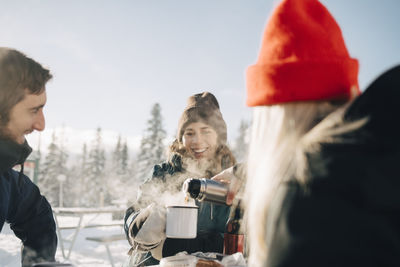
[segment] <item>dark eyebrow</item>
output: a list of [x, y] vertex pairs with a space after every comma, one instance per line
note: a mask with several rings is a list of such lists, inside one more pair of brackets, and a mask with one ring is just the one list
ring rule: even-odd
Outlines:
[[[213, 129], [209, 126], [203, 126], [205, 127], [201, 127], [200, 130], [202, 130]], [[196, 131], [194, 129], [190, 128], [186, 128], [185, 131]]]
[[44, 107], [46, 105], [43, 104], [41, 105], [30, 108], [30, 110], [38, 110]]

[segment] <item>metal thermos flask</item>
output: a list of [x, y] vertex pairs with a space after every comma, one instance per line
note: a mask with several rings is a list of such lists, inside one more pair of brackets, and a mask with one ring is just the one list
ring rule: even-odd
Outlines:
[[183, 192], [184, 192], [192, 198], [201, 201], [203, 201], [226, 205], [226, 199], [228, 191], [228, 186], [224, 184], [214, 180], [203, 178], [197, 179], [191, 178], [186, 180], [183, 184], [182, 188]]

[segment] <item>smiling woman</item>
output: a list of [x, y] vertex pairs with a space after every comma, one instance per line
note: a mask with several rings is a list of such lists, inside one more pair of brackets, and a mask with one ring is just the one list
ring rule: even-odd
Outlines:
[[208, 92], [204, 92], [189, 97], [187, 105], [179, 121], [176, 139], [169, 148], [169, 160], [163, 164], [155, 165], [152, 176], [141, 187], [141, 194], [136, 203], [127, 211], [125, 219], [125, 228], [128, 239], [133, 248], [136, 249], [131, 258], [131, 266], [137, 266], [138, 262], [145, 266], [155, 264], [163, 257], [171, 256], [184, 250], [190, 253], [198, 251], [222, 253], [224, 228], [230, 212], [230, 207], [222, 205], [214, 205], [204, 202], [195, 203], [199, 206], [197, 230], [197, 237], [193, 239], [177, 239], [165, 238], [164, 230], [165, 226], [165, 217], [164, 204], [170, 204], [174, 196], [184, 198], [178, 194], [184, 181], [189, 178], [209, 178], [234, 165], [236, 161], [226, 144], [227, 140], [227, 131], [225, 122], [220, 111], [218, 102], [214, 95]]
[[196, 122], [188, 125], [184, 131], [182, 141], [183, 145], [194, 158], [199, 159], [213, 159], [217, 146], [217, 140], [218, 136], [216, 131], [210, 126], [202, 122]]
[[178, 126], [177, 137], [170, 148], [170, 156], [178, 153], [183, 159], [188, 158], [195, 159], [193, 164], [200, 166], [206, 173], [205, 177], [209, 178], [230, 166], [231, 162], [235, 161], [233, 156], [226, 144], [227, 140], [227, 127], [220, 111], [218, 102], [214, 95], [208, 92], [193, 95], [189, 97], [187, 105], [179, 121]]

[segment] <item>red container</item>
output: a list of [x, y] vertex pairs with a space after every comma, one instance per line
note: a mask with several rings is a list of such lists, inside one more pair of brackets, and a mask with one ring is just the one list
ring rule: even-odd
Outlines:
[[224, 236], [224, 248], [223, 253], [226, 255], [230, 255], [239, 252], [244, 252], [244, 235], [242, 234], [235, 234], [225, 233]]

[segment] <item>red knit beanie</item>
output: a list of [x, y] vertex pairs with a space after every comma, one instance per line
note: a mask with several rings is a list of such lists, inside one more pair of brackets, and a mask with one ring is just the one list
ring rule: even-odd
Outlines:
[[335, 20], [326, 8], [317, 0], [283, 0], [275, 9], [267, 24], [264, 35], [261, 50], [256, 64], [249, 67], [247, 71], [247, 106], [270, 105], [289, 102], [340, 99], [351, 99], [351, 86], [356, 86], [359, 94], [357, 77], [358, 73], [358, 61], [350, 57], [345, 45], [341, 31]]

